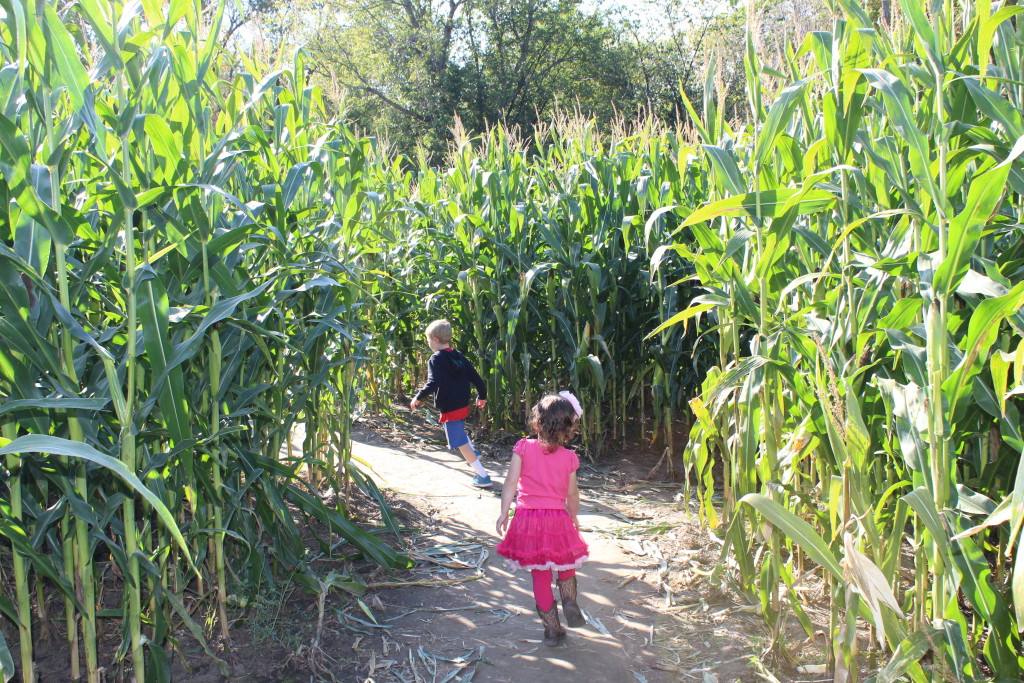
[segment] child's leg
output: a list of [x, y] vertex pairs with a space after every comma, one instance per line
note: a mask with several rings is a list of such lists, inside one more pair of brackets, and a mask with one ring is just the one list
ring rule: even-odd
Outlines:
[[467, 443], [458, 449], [466, 461], [480, 477], [487, 477], [488, 473], [480, 461], [479, 454], [471, 442]]
[[467, 464], [473, 465], [478, 459], [478, 454], [471, 442], [468, 442], [458, 448], [459, 451], [464, 458]]
[[559, 570], [557, 580], [557, 585], [561, 599], [562, 607], [568, 625], [572, 627], [577, 627], [581, 626], [585, 623], [585, 619], [581, 611], [577, 601], [577, 590], [576, 573], [574, 569], [568, 569], [566, 570]]
[[552, 570], [531, 570], [533, 586], [533, 591], [537, 607], [537, 612], [544, 626], [544, 632], [543, 645], [550, 647], [557, 646], [565, 637], [566, 633], [560, 622], [551, 587], [552, 575]]
[[531, 572], [533, 587], [533, 591], [536, 603], [539, 609], [544, 612], [550, 610], [554, 603], [554, 599], [551, 587], [552, 577], [552, 570], [532, 570]]

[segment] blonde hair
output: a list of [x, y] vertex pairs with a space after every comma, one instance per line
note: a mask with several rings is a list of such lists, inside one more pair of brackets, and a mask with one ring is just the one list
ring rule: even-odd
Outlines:
[[450, 343], [452, 336], [452, 328], [450, 322], [445, 319], [439, 319], [431, 322], [427, 327], [425, 333], [429, 337], [434, 338], [443, 343]]

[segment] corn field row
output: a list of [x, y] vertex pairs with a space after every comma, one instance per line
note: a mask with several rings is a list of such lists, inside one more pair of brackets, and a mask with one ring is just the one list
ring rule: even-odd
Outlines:
[[[321, 578], [312, 562], [320, 557], [364, 557], [387, 567], [406, 567], [409, 561], [349, 519], [344, 505], [348, 486], [379, 492], [350, 466], [348, 432], [355, 399], [352, 378], [367, 341], [357, 314], [363, 276], [341, 245], [371, 212], [368, 188], [375, 153], [370, 141], [357, 139], [343, 126], [324, 122], [319, 92], [306, 86], [301, 54], [277, 72], [252, 63], [232, 78], [216, 41], [223, 3], [207, 27], [199, 3], [38, 3], [6, 1], [0, 36], [0, 170], [4, 202], [0, 254], [0, 453], [4, 459], [0, 508], [0, 560], [5, 577], [0, 614], [17, 628], [19, 664], [0, 635], [0, 671], [34, 681], [33, 629], [63, 617], [68, 676], [93, 681], [120, 663], [137, 680], [168, 680], [178, 631], [186, 631], [215, 658], [208, 644], [215, 637], [229, 647], [228, 606], [291, 575], [314, 587]], [[299, 420], [306, 424], [306, 444], [293, 449], [288, 435]], [[113, 594], [101, 588], [113, 568], [124, 582]], [[117, 652], [99, 650], [119, 635]], [[331, 582], [358, 592], [356, 580]]]
[[580, 393], [585, 403], [582, 437], [592, 456], [614, 443], [659, 440], [672, 463], [674, 433], [686, 418], [686, 406], [714, 358], [714, 343], [701, 343], [696, 330], [669, 326], [649, 339], [652, 330], [696, 295], [693, 266], [671, 249], [678, 221], [663, 218], [672, 204], [698, 202], [690, 171], [675, 164], [683, 144], [677, 135], [642, 127], [631, 134], [602, 138], [590, 122], [568, 119], [526, 142], [498, 127], [478, 140], [464, 140], [452, 154], [450, 169], [428, 169], [386, 188], [377, 217], [382, 246], [364, 265], [382, 274], [372, 289], [370, 366], [373, 398], [411, 389], [424, 362], [423, 321], [443, 316], [453, 320], [457, 345], [474, 356], [489, 387], [489, 404], [481, 425], [492, 438], [521, 433], [528, 408], [543, 394], [567, 386]]
[[[793, 618], [814, 636], [799, 590], [813, 574], [825, 581], [832, 614], [825, 643], [836, 681], [857, 681], [868, 648], [880, 666], [874, 680], [1020, 680], [1024, 666], [1020, 636], [1024, 623], [1024, 557], [1017, 547], [1024, 518], [1024, 474], [1019, 399], [1024, 380], [1024, 280], [1021, 269], [1024, 130], [1024, 7], [996, 2], [899, 2], [902, 17], [890, 31], [876, 28], [856, 1], [838, 0], [834, 28], [785, 47], [785, 73], [771, 74], [784, 85], [775, 92], [765, 91], [756, 52], [748, 48], [746, 63], [751, 124], [735, 131], [724, 122], [713, 96], [703, 103], [698, 145], [689, 156], [707, 182], [704, 203], [672, 209], [696, 242], [676, 249], [695, 266], [703, 292], [677, 317], [710, 320], [720, 336], [719, 358], [692, 404], [695, 420], [683, 461], [696, 480], [703, 518], [721, 530], [726, 546], [721, 573], [758, 603], [778, 645]], [[711, 467], [724, 463], [720, 490]]]
[[[0, 34], [4, 65], [0, 72], [0, 175], [7, 200], [0, 263], [1, 455], [0, 568], [13, 574], [0, 599], [11, 645], [0, 630], [0, 671], [35, 681], [33, 638], [61, 619], [71, 678], [95, 681], [115, 669], [141, 680], [168, 680], [179, 632], [186, 629], [215, 659], [212, 640], [230, 647], [228, 610], [286, 577], [316, 591], [338, 586], [359, 593], [358, 577], [319, 576], [316, 559], [359, 556], [386, 567], [406, 567], [409, 560], [351, 521], [345, 503], [353, 485], [383, 500], [350, 459], [351, 419], [362, 402], [388, 409], [384, 398], [414, 384], [424, 320], [443, 314], [457, 320], [466, 350], [478, 357], [495, 389], [486, 427], [493, 434], [519, 429], [524, 406], [542, 391], [570, 384], [589, 395], [587, 439], [597, 453], [606, 439], [651, 438], [656, 430], [669, 448], [679, 410], [703, 375], [689, 350], [695, 334], [666, 329], [652, 345], [645, 333], [693, 294], [682, 281], [693, 270], [666, 250], [669, 223], [645, 220], [665, 194], [679, 198], [687, 185], [668, 160], [678, 146], [672, 136], [643, 134], [614, 143], [603, 142], [583, 123], [578, 140], [552, 132], [545, 156], [535, 160], [496, 128], [484, 150], [463, 144], [450, 171], [413, 172], [410, 158], [385, 158], [371, 138], [357, 138], [344, 124], [326, 120], [320, 91], [306, 82], [302, 52], [276, 69], [221, 50], [216, 43], [224, 6], [211, 15], [190, 2], [107, 4], [87, 0], [66, 5], [7, 2]], [[648, 182], [647, 159], [665, 163], [671, 191]], [[124, 583], [112, 596], [102, 585], [112, 570]], [[301, 422], [307, 438], [299, 448], [288, 437]], [[661, 246], [660, 264], [652, 273], [650, 255]], [[114, 653], [102, 647], [120, 634], [121, 645]], [[398, 530], [384, 507], [385, 531]]]
[[[325, 116], [320, 90], [308, 84], [301, 51], [274, 68], [217, 47], [223, 4], [204, 14], [198, 3], [5, 3], [0, 33], [0, 185], [7, 199], [0, 252], [0, 571], [11, 571], [0, 605], [17, 645], [0, 640], [0, 670], [33, 681], [33, 627], [55, 620], [47, 606], [60, 602], [72, 676], [95, 680], [113, 664], [142, 681], [168, 678], [175, 632], [185, 627], [199, 643], [227, 642], [230, 604], [287, 576], [316, 590], [330, 584], [359, 592], [358, 577], [320, 578], [315, 559], [344, 554], [399, 568], [408, 560], [350, 520], [345, 501], [352, 485], [380, 497], [349, 457], [351, 418], [362, 409], [390, 410], [390, 399], [415, 386], [426, 320], [445, 315], [492, 389], [481, 425], [491, 437], [520, 432], [525, 408], [543, 391], [572, 386], [585, 401], [584, 441], [592, 453], [655, 438], [693, 486], [703, 519], [726, 538], [721, 576], [758, 603], [780, 653], [790, 618], [814, 634], [798, 588], [811, 577], [826, 582], [832, 623], [824, 641], [838, 680], [855, 680], [871, 647], [879, 681], [1020, 679], [1024, 574], [1013, 551], [1024, 519], [1019, 402], [1024, 376], [1020, 227], [1024, 140], [1021, 8], [989, 2], [903, 4], [895, 26], [879, 29], [855, 2], [838, 2], [834, 27], [785, 46], [785, 72], [763, 69], [751, 44], [746, 59], [751, 124], [727, 123], [709, 72], [704, 101], [691, 107], [692, 135], [647, 125], [602, 136], [587, 122], [563, 121], [527, 140], [501, 128], [459, 144], [442, 170], [382, 149]], [[99, 605], [97, 588], [113, 565], [124, 578], [122, 592]], [[288, 435], [301, 421], [307, 440], [294, 448]], [[112, 634], [123, 642], [116, 653], [98, 649]], [[691, 423], [685, 450], [673, 434]]]

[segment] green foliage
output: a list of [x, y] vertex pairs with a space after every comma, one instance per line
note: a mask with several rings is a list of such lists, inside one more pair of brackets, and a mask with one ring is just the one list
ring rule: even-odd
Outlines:
[[[217, 40], [223, 4], [202, 17], [192, 3], [105, 4], [85, 0], [71, 7], [5, 2], [0, 38], [4, 78], [0, 79], [0, 192], [5, 198], [0, 231], [0, 415], [3, 499], [0, 509], [0, 540], [14, 551], [14, 606], [4, 613], [18, 622], [22, 678], [33, 681], [31, 587], [57, 591], [65, 599], [71, 676], [98, 680], [101, 666], [96, 645], [96, 589], [112, 561], [124, 578], [124, 648], [137, 679], [165, 674], [170, 633], [184, 625], [205, 648], [208, 637], [182, 599], [189, 592], [216, 614], [222, 638], [227, 636], [227, 595], [264, 590], [305, 562], [307, 535], [296, 514], [330, 533], [319, 541], [322, 553], [334, 553], [340, 539], [358, 554], [387, 567], [406, 567], [409, 561], [348, 518], [343, 496], [328, 502], [322, 491], [345, 492], [351, 467], [348, 435], [355, 401], [353, 371], [368, 341], [359, 313], [361, 278], [345, 251], [354, 226], [373, 215], [369, 189], [390, 168], [378, 162], [373, 140], [359, 139], [342, 125], [324, 121], [322, 93], [306, 84], [302, 54], [275, 72], [249, 61], [247, 71], [228, 76]], [[308, 442], [295, 454], [288, 438], [297, 422], [305, 423]]]
[[463, 141], [447, 170], [427, 169], [383, 190], [376, 216], [381, 248], [363, 264], [383, 276], [375, 283], [369, 318], [374, 337], [367, 351], [373, 366], [371, 396], [380, 398], [386, 388], [411, 391], [423, 366], [423, 328], [431, 318], [448, 317], [455, 325], [455, 345], [468, 354], [488, 381], [489, 405], [483, 417], [491, 434], [521, 434], [528, 409], [543, 393], [568, 388], [577, 392], [584, 404], [583, 441], [595, 454], [604, 451], [607, 440], [623, 441], [662, 435], [671, 468], [674, 420], [701, 379], [714, 344], [699, 342], [700, 324], [663, 331], [646, 339], [659, 320], [681, 309], [693, 297], [692, 270], [678, 252], [668, 248], [679, 228], [678, 208], [692, 206], [699, 195], [687, 164], [695, 151], [674, 133], [640, 129], [621, 136], [600, 137], [593, 122], [561, 121], [546, 134], [522, 142], [500, 127], [480, 139]]
[[397, 149], [410, 150], [421, 145], [436, 163], [448, 151], [454, 126], [460, 125], [477, 134], [497, 122], [529, 132], [558, 108], [577, 107], [610, 122], [617, 106], [632, 112], [638, 102], [628, 53], [617, 44], [613, 30], [601, 14], [583, 10], [577, 0], [458, 0], [447, 3], [416, 2], [383, 4], [359, 0], [330, 0], [323, 2], [282, 5], [274, 16], [295, 28], [287, 38], [308, 48], [311, 68], [328, 89], [348, 119], [366, 129], [381, 131]]
[[[295, 4], [266, 1], [261, 12], [270, 44], [299, 44], [307, 49], [314, 81], [324, 87], [332, 104], [360, 129], [377, 131], [398, 150], [425, 149], [431, 163], [440, 163], [463, 128], [476, 137], [499, 123], [529, 138], [560, 112], [571, 111], [596, 120], [602, 134], [640, 115], [677, 123], [684, 108], [679, 87], [695, 102], [708, 95], [720, 98], [729, 118], [743, 116], [742, 66], [745, 7], [711, 0], [683, 3], [659, 0], [640, 6], [633, 3], [582, 3], [578, 0], [456, 0], [444, 3], [414, 2], [383, 4], [361, 0], [306, 0]], [[826, 26], [828, 18], [821, 0], [765, 0], [756, 4], [758, 44], [775, 73], [785, 68], [771, 49], [781, 37]], [[246, 50], [249, 46], [241, 40], [237, 49]]]
[[[906, 0], [892, 33], [875, 26], [856, 2], [838, 2], [844, 14], [829, 33], [812, 33], [786, 58], [792, 84], [768, 91], [757, 50], [747, 50], [747, 85], [752, 123], [730, 135], [717, 128], [714, 106], [696, 123], [702, 137], [699, 165], [708, 181], [706, 200], [684, 219], [700, 249], [687, 248], [705, 292], [677, 320], [699, 313], [715, 321], [722, 339], [720, 363], [707, 374], [684, 462], [700, 472], [721, 461], [724, 472], [724, 528], [731, 578], [761, 599], [762, 612], [777, 634], [791, 611], [808, 628], [800, 602], [786, 595], [811, 563], [819, 566], [832, 606], [829, 646], [838, 680], [856, 680], [858, 666], [857, 621], [869, 622], [892, 657], [875, 680], [937, 680], [956, 672], [957, 680], [1016, 680], [1024, 670], [1020, 638], [1020, 531], [1016, 472], [1021, 451], [1019, 390], [1024, 331], [1020, 241], [1024, 137], [1020, 83], [1024, 34], [1008, 20], [1017, 8], [981, 3], [923, 5]], [[705, 518], [717, 523], [713, 479], [698, 478]]]

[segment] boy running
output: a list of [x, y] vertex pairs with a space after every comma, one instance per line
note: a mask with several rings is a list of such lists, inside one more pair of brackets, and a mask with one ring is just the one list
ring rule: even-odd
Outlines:
[[429, 360], [427, 382], [415, 395], [410, 402], [410, 410], [415, 411], [422, 397], [432, 393], [435, 398], [435, 406], [441, 413], [439, 421], [444, 426], [449, 448], [458, 449], [476, 474], [472, 481], [473, 485], [482, 488], [489, 488], [493, 483], [480, 461], [480, 455], [470, 440], [465, 429], [465, 419], [469, 416], [470, 393], [470, 382], [476, 387], [478, 394], [477, 407], [482, 409], [486, 403], [486, 387], [480, 375], [465, 356], [451, 347], [452, 329], [449, 321], [442, 319], [431, 322], [426, 329], [427, 344], [433, 353]]

